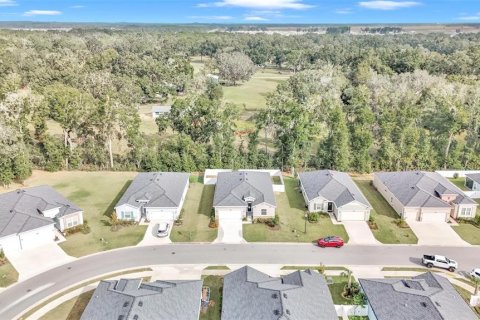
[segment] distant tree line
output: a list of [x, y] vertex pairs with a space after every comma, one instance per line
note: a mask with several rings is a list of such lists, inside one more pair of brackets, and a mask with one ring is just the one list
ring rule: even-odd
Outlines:
[[[0, 177], [1, 184], [27, 178], [34, 167], [49, 170], [75, 169], [96, 170], [173, 170], [200, 171], [206, 168], [277, 167], [293, 170], [304, 168], [330, 168], [363, 172], [378, 170], [457, 168], [480, 168], [480, 95], [478, 78], [480, 74], [480, 35], [464, 34], [453, 37], [439, 34], [415, 35], [356, 36], [340, 34], [288, 36], [257, 34], [208, 33], [189, 30], [179, 32], [135, 28], [126, 30], [74, 29], [68, 32], [0, 31]], [[253, 117], [257, 129], [242, 131], [236, 128], [240, 112], [238, 106], [224, 102], [221, 86], [201, 73], [195, 76], [189, 59], [194, 56], [209, 57], [210, 69], [235, 85], [248, 79], [256, 68], [267, 67], [292, 70], [295, 74], [267, 97], [268, 108]], [[158, 133], [150, 136], [142, 131], [139, 104], [150, 102], [166, 103], [172, 101], [172, 114], [157, 121]]]

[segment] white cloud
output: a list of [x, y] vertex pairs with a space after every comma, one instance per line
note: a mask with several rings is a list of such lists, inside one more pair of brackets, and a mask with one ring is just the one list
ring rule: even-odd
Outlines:
[[258, 16], [247, 16], [243, 19], [249, 21], [266, 21], [269, 19]]
[[353, 12], [353, 10], [349, 8], [345, 8], [347, 9], [339, 9], [335, 11], [335, 13], [340, 14], [352, 14]]
[[304, 9], [308, 9], [314, 6], [303, 3], [303, 0], [222, 0], [217, 2], [205, 3], [201, 3], [196, 6], [199, 7], [229, 7], [227, 6], [259, 9], [297, 9], [295, 10]]
[[18, 5], [15, 1], [11, 0], [0, 0], [0, 7], [12, 6], [16, 6]]
[[81, 9], [86, 7], [83, 5], [74, 5], [69, 8], [77, 9]]
[[460, 17], [458, 17], [458, 20], [467, 21], [479, 21], [480, 19], [480, 12], [477, 13], [472, 15], [468, 15], [467, 13], [462, 13]]
[[394, 10], [404, 8], [408, 8], [420, 5], [421, 4], [420, 2], [412, 1], [362, 1], [358, 3], [359, 6], [364, 8], [378, 10]]
[[33, 16], [44, 15], [48, 16], [61, 15], [62, 13], [61, 11], [53, 10], [31, 10], [24, 12], [23, 16]]
[[222, 16], [189, 16], [190, 19], [208, 20], [228, 20], [233, 19], [233, 17], [224, 15], [226, 16], [220, 15]]

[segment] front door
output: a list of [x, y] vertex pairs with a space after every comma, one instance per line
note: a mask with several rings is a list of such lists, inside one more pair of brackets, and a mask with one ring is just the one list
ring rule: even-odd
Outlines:
[[328, 202], [327, 209], [328, 212], [333, 212], [333, 202]]
[[252, 204], [253, 203], [249, 202], [247, 204], [247, 217], [253, 217]]

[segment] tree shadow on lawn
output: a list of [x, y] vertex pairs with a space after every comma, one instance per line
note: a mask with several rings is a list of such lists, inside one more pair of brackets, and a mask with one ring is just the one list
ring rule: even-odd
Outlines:
[[68, 320], [79, 320], [84, 311], [92, 296], [93, 296], [94, 290], [93, 290], [82, 293], [80, 296], [79, 295], [67, 317]]
[[[117, 203], [123, 195], [128, 188], [132, 182], [132, 180], [128, 180], [124, 185], [120, 191], [107, 208], [102, 215], [110, 219], [114, 211], [114, 208]], [[103, 219], [102, 222], [104, 221]]]
[[202, 189], [202, 191], [199, 205], [196, 213], [204, 215], [210, 218], [213, 205], [214, 185], [204, 185]]

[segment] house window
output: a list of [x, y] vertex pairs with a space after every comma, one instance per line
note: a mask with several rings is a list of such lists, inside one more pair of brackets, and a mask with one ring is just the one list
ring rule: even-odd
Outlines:
[[321, 203], [315, 203], [315, 205], [313, 207], [314, 210], [322, 210], [323, 208], [323, 204]]
[[77, 226], [79, 222], [78, 221], [78, 217], [76, 216], [74, 217], [72, 217], [66, 218], [66, 228], [71, 228]]
[[464, 216], [471, 216], [471, 210], [473, 209], [469, 208], [462, 208], [461, 211], [461, 215]]
[[261, 209], [261, 215], [267, 215], [267, 209]]
[[131, 211], [123, 211], [122, 214], [122, 219], [127, 220], [133, 220], [134, 218], [133, 212]]

